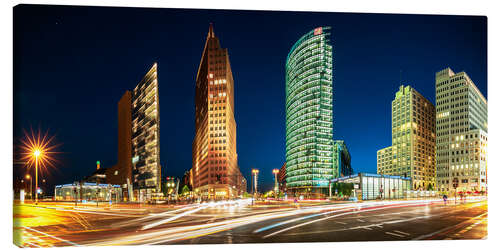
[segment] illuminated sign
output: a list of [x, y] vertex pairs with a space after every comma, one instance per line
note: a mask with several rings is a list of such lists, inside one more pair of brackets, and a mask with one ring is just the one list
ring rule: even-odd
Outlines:
[[318, 35], [322, 34], [322, 27], [317, 27], [319, 28], [314, 29], [314, 35]]

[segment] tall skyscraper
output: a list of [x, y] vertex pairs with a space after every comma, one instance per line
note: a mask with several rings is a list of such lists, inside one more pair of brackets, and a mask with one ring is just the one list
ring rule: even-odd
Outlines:
[[333, 114], [332, 105], [333, 101], [332, 46], [330, 42], [330, 27], [318, 27], [304, 35], [294, 44], [289, 53], [286, 62], [286, 156], [287, 190], [298, 195], [302, 193], [315, 193], [319, 195], [327, 195], [329, 180], [338, 177], [333, 165]]
[[127, 184], [127, 191], [132, 198], [132, 186], [134, 191], [133, 196], [140, 200], [148, 200], [157, 195], [161, 192], [161, 173], [160, 158], [159, 129], [160, 125], [157, 64], [155, 63], [135, 88], [131, 91], [126, 91], [122, 97], [118, 105], [118, 163], [107, 171], [107, 177], [110, 183], [117, 184]]
[[134, 187], [139, 193], [139, 197], [144, 196], [148, 198], [155, 194], [161, 192], [161, 177], [160, 154], [160, 119], [157, 66], [156, 62], [130, 94], [132, 94], [132, 162], [134, 170]]
[[435, 176], [436, 172], [435, 165], [435, 142], [436, 138], [435, 131], [435, 108], [433, 104], [410, 86], [405, 86], [401, 85], [392, 102], [392, 146], [377, 151], [377, 172], [380, 174], [405, 176], [411, 178], [412, 188], [425, 190], [430, 189], [435, 189]]
[[488, 126], [487, 119], [487, 101], [470, 78], [465, 72], [454, 73], [449, 67], [436, 73], [435, 83], [436, 85], [436, 94], [437, 116], [436, 120], [437, 136], [437, 186], [439, 191], [448, 192], [454, 192], [453, 181], [456, 177], [458, 181], [458, 186], [457, 191], [486, 191], [487, 185], [487, 146], [488, 142], [487, 137]]
[[228, 50], [220, 46], [219, 39], [215, 36], [212, 24], [210, 24], [196, 79], [195, 102], [195, 135], [192, 146], [192, 179], [195, 193], [204, 199], [224, 199], [242, 195], [242, 190], [246, 189], [246, 182], [240, 172], [238, 165], [238, 158], [236, 150], [236, 123], [234, 117], [234, 83], [229, 59]]

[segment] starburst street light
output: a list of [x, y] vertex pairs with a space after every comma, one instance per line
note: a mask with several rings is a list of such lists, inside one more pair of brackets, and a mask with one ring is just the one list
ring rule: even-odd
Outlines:
[[[47, 131], [43, 136], [40, 131], [36, 134], [36, 136], [32, 129], [29, 135], [25, 130], [25, 139], [20, 140], [22, 144], [20, 147], [22, 151], [21, 154], [22, 160], [25, 160], [29, 169], [34, 165], [35, 169], [35, 190], [39, 190], [38, 183], [38, 169], [40, 166], [40, 170], [47, 170], [48, 167], [54, 167], [55, 160], [56, 161], [52, 155], [59, 152], [52, 151], [59, 145], [51, 145], [54, 138], [49, 136]], [[35, 192], [35, 204], [39, 203], [38, 202], [38, 192]]]

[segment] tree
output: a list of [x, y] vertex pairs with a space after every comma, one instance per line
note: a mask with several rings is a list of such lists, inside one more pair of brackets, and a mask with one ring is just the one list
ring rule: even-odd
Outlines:
[[431, 183], [429, 183], [427, 187], [428, 192], [429, 191], [433, 191], [433, 187]]
[[337, 182], [333, 182], [331, 185], [331, 189], [332, 189], [331, 191], [334, 196], [336, 194], [336, 190], [338, 186], [338, 183]]
[[345, 183], [344, 188], [344, 192], [346, 196], [350, 197], [352, 193], [352, 191], [354, 188], [354, 184], [352, 183]]
[[182, 189], [181, 193], [183, 196], [187, 195], [190, 191], [189, 187], [186, 185], [184, 185]]

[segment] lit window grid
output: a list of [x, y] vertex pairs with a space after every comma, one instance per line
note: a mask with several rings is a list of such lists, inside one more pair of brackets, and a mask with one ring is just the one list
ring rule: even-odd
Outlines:
[[[466, 189], [484, 190], [487, 184], [482, 182], [478, 185], [472, 188], [470, 180], [479, 179], [486, 179], [485, 175], [486, 171], [486, 155], [482, 156], [469, 153], [470, 157], [463, 155], [459, 157], [455, 157], [450, 154], [458, 149], [451, 147], [456, 144], [452, 140], [456, 137], [473, 136], [474, 143], [480, 143], [481, 135], [487, 139], [487, 102], [475, 85], [465, 72], [455, 73], [448, 68], [436, 73], [436, 100], [438, 115], [436, 126], [437, 130], [437, 177], [438, 187], [442, 191], [453, 191], [452, 180], [459, 177], [460, 185], [462, 180], [467, 180]], [[466, 174], [457, 176], [452, 167], [458, 164], [454, 160], [459, 160], [461, 165], [476, 164], [484, 166], [484, 171], [479, 171], [476, 175], [472, 176]], [[480, 129], [470, 130], [475, 127]], [[488, 150], [482, 150], [483, 153]]]
[[[433, 105], [419, 93], [409, 86], [401, 86], [392, 103], [392, 137], [393, 145], [377, 152], [377, 173], [392, 175], [404, 175], [411, 177], [413, 186], [426, 188], [430, 184], [435, 187], [435, 140], [434, 136], [435, 110]], [[414, 108], [422, 113], [417, 113], [412, 109]]]
[[[309, 40], [305, 40], [308, 46], [294, 46], [301, 52], [292, 51], [287, 61], [287, 164], [287, 186], [291, 187], [312, 186], [325, 186], [325, 181], [334, 177], [334, 172], [332, 159], [333, 155], [332, 122], [332, 100], [331, 53], [324, 53], [326, 50], [331, 51], [331, 47], [326, 44], [325, 39], [314, 37]], [[322, 42], [321, 46], [329, 49], [323, 49], [323, 56], [315, 54], [322, 51], [310, 42]], [[320, 70], [331, 76], [326, 79], [318, 79]], [[313, 81], [303, 84], [305, 80], [296, 80], [302, 77]], [[307, 63], [297, 64], [297, 60], [303, 60]], [[324, 150], [315, 150], [318, 146], [323, 147]], [[325, 83], [328, 87], [322, 88]], [[305, 53], [312, 49], [311, 53]], [[324, 64], [323, 68], [318, 66]], [[321, 36], [329, 35], [325, 33]], [[323, 90], [318, 93], [313, 92]], [[322, 140], [324, 144], [320, 145]]]
[[[138, 130], [142, 132], [132, 137], [133, 145], [133, 155], [142, 157], [144, 161], [140, 161], [135, 166], [138, 170], [139, 174], [143, 174], [147, 172], [151, 173], [153, 177], [139, 181], [139, 183], [144, 183], [145, 186], [139, 185], [139, 188], [153, 188], [157, 191], [160, 191], [161, 171], [159, 161], [159, 126], [158, 128], [159, 120], [158, 85], [156, 63], [134, 90], [133, 99], [133, 109], [135, 109], [135, 113], [139, 113], [138, 117], [134, 119], [132, 128], [134, 133]], [[137, 146], [137, 141], [145, 141], [145, 145]], [[143, 104], [137, 110], [137, 105], [141, 103]]]

